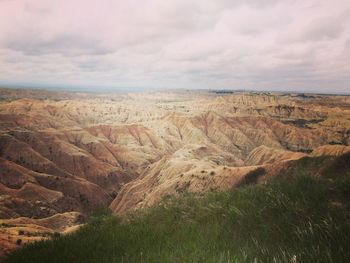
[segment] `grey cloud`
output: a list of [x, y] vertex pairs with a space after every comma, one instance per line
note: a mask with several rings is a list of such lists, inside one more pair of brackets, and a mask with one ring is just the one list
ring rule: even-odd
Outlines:
[[4, 47], [15, 50], [16, 51], [20, 51], [30, 56], [41, 56], [46, 55], [52, 53], [60, 54], [64, 56], [93, 55], [103, 55], [115, 52], [111, 48], [105, 47], [100, 43], [98, 39], [91, 38], [83, 36], [69, 35], [58, 35], [51, 39], [40, 39], [40, 37], [35, 34], [27, 34], [18, 38], [8, 40]]

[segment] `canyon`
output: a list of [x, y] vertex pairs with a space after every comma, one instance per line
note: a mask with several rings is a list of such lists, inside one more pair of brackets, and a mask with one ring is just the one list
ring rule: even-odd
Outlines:
[[135, 93], [113, 93], [107, 94], [76, 92], [58, 92], [38, 90], [0, 89], [0, 255], [25, 243], [73, 231], [82, 224], [87, 216], [97, 209], [108, 206], [116, 214], [122, 214], [154, 205], [169, 196], [190, 192], [201, 194], [210, 191], [219, 191], [240, 186], [253, 178], [253, 183], [261, 183], [278, 174], [294, 160], [325, 155], [339, 156], [350, 151], [350, 97], [337, 95], [235, 91], [229, 92], [194, 90], [155, 91]]

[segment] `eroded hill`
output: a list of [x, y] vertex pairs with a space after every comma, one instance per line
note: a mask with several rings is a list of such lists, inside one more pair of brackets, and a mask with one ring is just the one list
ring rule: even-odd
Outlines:
[[[339, 155], [350, 150], [350, 97], [337, 96], [261, 93], [238, 93], [219, 95], [214, 93], [186, 91], [99, 95], [87, 94], [47, 94], [39, 96], [40, 92], [19, 95], [20, 91], [12, 93], [6, 89], [6, 98], [0, 102], [0, 216], [5, 227], [0, 228], [0, 241], [6, 249], [15, 246], [22, 226], [26, 228], [27, 238], [20, 238], [25, 242], [38, 238], [44, 226], [43, 233], [64, 232], [66, 228], [56, 228], [57, 224], [70, 226], [81, 222], [81, 218], [100, 206], [110, 206], [115, 213], [120, 213], [154, 204], [167, 195], [176, 195], [187, 191], [199, 193], [229, 188], [240, 184], [255, 173], [264, 173], [260, 181], [279, 173], [289, 162], [306, 156]], [[48, 222], [43, 226], [42, 221]]]

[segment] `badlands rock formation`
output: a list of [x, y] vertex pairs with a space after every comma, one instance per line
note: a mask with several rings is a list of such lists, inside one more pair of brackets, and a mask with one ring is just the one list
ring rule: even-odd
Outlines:
[[[29, 91], [0, 89], [0, 190], [0, 242], [4, 248], [14, 247], [19, 235], [24, 242], [45, 237], [54, 232], [63, 232], [72, 225], [79, 224], [84, 216], [101, 206], [109, 206], [116, 214], [154, 204], [166, 195], [174, 195], [189, 191], [201, 193], [240, 185], [246, 177], [254, 173], [273, 176], [290, 161], [306, 156], [339, 155], [349, 151], [350, 137], [350, 98], [345, 96], [330, 96], [310, 94], [249, 93], [237, 92], [230, 94], [217, 92], [195, 91], [185, 91], [114, 94], [59, 93], [44, 91]], [[18, 236], [18, 228], [24, 228]], [[24, 238], [23, 231], [28, 234]]]

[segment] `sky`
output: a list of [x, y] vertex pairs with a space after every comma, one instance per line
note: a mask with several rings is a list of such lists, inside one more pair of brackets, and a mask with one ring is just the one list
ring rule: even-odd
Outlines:
[[342, 93], [350, 91], [350, 0], [192, 0], [98, 0], [0, 0], [0, 85], [16, 85], [66, 87], [128, 89], [239, 89]]

